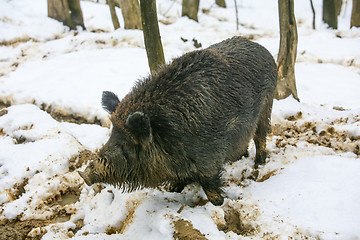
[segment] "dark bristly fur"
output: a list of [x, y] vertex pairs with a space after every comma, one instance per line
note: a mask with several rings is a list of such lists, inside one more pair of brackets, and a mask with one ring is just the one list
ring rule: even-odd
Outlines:
[[201, 50], [190, 52], [178, 58], [155, 73], [139, 82], [125, 98], [119, 101], [115, 94], [105, 91], [102, 101], [105, 109], [110, 112], [113, 125], [111, 137], [99, 153], [99, 159], [93, 161], [81, 175], [87, 183], [104, 182], [124, 187], [131, 191], [141, 187], [154, 187], [164, 184], [170, 184], [170, 190], [180, 192], [187, 184], [195, 182], [200, 183], [212, 204], [220, 205], [223, 201], [220, 175], [224, 163], [237, 160], [246, 155], [249, 141], [254, 138], [256, 146], [255, 166], [264, 163], [266, 158], [266, 136], [269, 130], [273, 94], [277, 80], [276, 64], [270, 53], [260, 45], [239, 37], [234, 37]]

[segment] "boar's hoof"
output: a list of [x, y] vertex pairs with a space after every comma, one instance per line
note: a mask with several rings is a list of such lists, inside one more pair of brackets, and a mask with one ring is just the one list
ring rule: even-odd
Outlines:
[[92, 185], [92, 183], [90, 179], [86, 173], [84, 172], [78, 171], [78, 173], [83, 179], [88, 186]]
[[265, 164], [266, 161], [267, 155], [266, 151], [263, 151], [258, 154], [256, 154], [255, 161], [255, 169], [257, 169], [259, 165], [261, 165]]
[[213, 205], [218, 206], [222, 205], [224, 200], [224, 199], [218, 191], [214, 190], [205, 190], [206, 196], [207, 194], [208, 199]]

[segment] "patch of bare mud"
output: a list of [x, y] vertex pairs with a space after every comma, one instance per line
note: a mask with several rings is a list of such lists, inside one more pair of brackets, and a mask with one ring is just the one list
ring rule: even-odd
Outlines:
[[51, 115], [54, 119], [60, 122], [67, 122], [79, 124], [96, 124], [101, 126], [102, 125], [102, 121], [96, 117], [95, 118], [91, 120], [85, 117], [78, 114], [72, 113], [69, 114], [57, 109], [50, 105], [47, 105], [43, 103], [43, 104], [40, 105], [40, 109], [44, 110], [45, 111]]
[[219, 230], [226, 232], [232, 231], [238, 235], [247, 236], [253, 235], [257, 230], [252, 223], [255, 219], [256, 209], [254, 209], [252, 215], [243, 210], [243, 206], [242, 206], [241, 202], [237, 201], [236, 202], [232, 201], [227, 201], [222, 208], [224, 212], [224, 218], [219, 221], [215, 221]]
[[207, 239], [198, 229], [194, 228], [193, 224], [190, 222], [183, 219], [180, 219], [173, 222], [174, 226], [174, 236], [173, 234], [174, 239], [179, 240], [205, 240]]
[[1, 111], [0, 109], [0, 117], [8, 113], [9, 112], [5, 109], [1, 109], [1, 106], [0, 107]]
[[21, 183], [16, 183], [12, 189], [11, 190], [13, 191], [9, 191], [10, 201], [12, 201], [18, 199], [24, 192], [25, 194], [25, 187], [28, 183], [28, 179], [24, 179]]
[[[3, 110], [3, 109], [8, 107], [11, 105], [7, 102], [4, 102], [0, 100], [0, 110]], [[0, 112], [2, 112], [2, 114], [0, 116], [2, 116], [7, 113], [7, 109], [5, 113], [4, 111], [6, 110]]]
[[7, 46], [15, 47], [22, 43], [25, 43], [30, 41], [34, 42], [38, 42], [38, 40], [33, 38], [31, 38], [27, 36], [23, 37], [16, 38], [9, 40], [5, 41], [5, 40], [0, 42], [0, 46], [5, 46], [9, 47]]
[[42, 227], [46, 225], [51, 223], [50, 221], [36, 220], [31, 220], [21, 221], [16, 220], [12, 221], [5, 221], [2, 223], [0, 223], [0, 240], [19, 239], [41, 239], [41, 238], [45, 233], [37, 235], [36, 237], [29, 237], [28, 235], [31, 230], [35, 228]]
[[89, 161], [94, 160], [97, 158], [97, 154], [92, 152], [88, 150], [84, 150], [79, 153], [79, 155], [73, 156], [69, 161], [69, 171], [71, 172], [76, 170], [80, 168], [84, 165], [88, 163]]
[[[25, 217], [25, 215], [21, 214], [14, 219], [4, 219], [0, 220], [0, 240], [19, 239], [41, 239], [43, 235], [47, 233], [51, 226], [56, 227], [56, 224], [69, 221], [72, 215], [76, 213], [75, 203], [79, 201], [81, 190], [82, 181], [80, 177], [74, 178], [70, 173], [63, 176], [55, 176], [55, 178], [60, 178], [61, 183], [57, 189], [40, 202], [32, 202], [36, 200], [31, 197], [28, 201], [29, 206], [36, 204], [36, 207], [30, 211], [36, 213], [33, 215], [43, 219], [32, 219], [32, 217]], [[26, 191], [30, 179], [24, 179], [22, 182], [18, 183], [8, 191], [9, 202], [19, 199]], [[81, 152], [78, 156], [72, 158], [72, 165], [74, 169], [80, 167], [93, 158], [94, 154], [86, 150]], [[80, 229], [84, 226], [83, 220], [81, 219], [73, 223], [77, 226], [76, 227], [67, 231], [68, 237], [72, 237]]]
[[352, 136], [349, 132], [337, 130], [337, 126], [341, 125], [345, 125], [349, 122], [359, 122], [360, 120], [359, 116], [355, 116], [354, 119], [344, 118], [337, 119], [326, 125], [320, 122], [302, 121], [297, 120], [302, 119], [302, 112], [298, 112], [297, 114], [289, 117], [286, 120], [273, 124], [272, 129], [272, 135], [277, 137], [276, 140], [276, 148], [284, 148], [289, 145], [296, 147], [299, 142], [306, 142], [313, 145], [330, 148], [337, 152], [352, 152], [359, 156], [360, 155], [359, 148], [359, 137]]
[[[41, 203], [37, 205], [35, 211], [41, 212], [42, 211], [52, 211], [51, 215], [44, 219], [23, 219], [23, 215], [19, 215], [16, 219], [4, 219], [0, 221], [0, 240], [17, 239], [41, 239], [43, 235], [47, 232], [46, 227], [53, 224], [62, 223], [70, 220], [71, 215], [75, 213], [76, 209], [71, 205], [80, 200], [79, 199], [80, 195], [80, 188], [75, 186], [76, 187], [71, 187], [62, 189], [46, 199]], [[17, 184], [14, 188], [15, 190], [12, 196], [14, 200], [19, 198], [25, 191], [25, 187], [28, 182], [27, 178], [24, 182]], [[69, 236], [78, 230], [83, 226], [82, 220], [76, 221], [76, 229], [73, 229]]]
[[[3, 219], [0, 223], [0, 240], [17, 239], [40, 239], [47, 231], [47, 226], [54, 224], [66, 222], [70, 220], [71, 215], [75, 213], [76, 210], [71, 207], [71, 205], [79, 200], [80, 193], [80, 189], [72, 188], [73, 189], [68, 189], [64, 192], [60, 192], [49, 198], [44, 201], [45, 202], [37, 206], [38, 210], [41, 210], [45, 205], [53, 211], [52, 215], [48, 218], [44, 219], [27, 219], [25, 220], [21, 219], [21, 216], [13, 220], [7, 219]], [[82, 220], [80, 220], [75, 223], [77, 227], [70, 232], [69, 233], [69, 237], [84, 226]]]
[[[49, 220], [38, 220], [34, 219], [22, 221], [18, 220], [8, 220], [0, 222], [0, 240], [40, 240], [43, 236], [43, 235], [47, 233], [47, 226], [61, 222], [65, 222], [56, 218]], [[76, 228], [69, 231], [67, 235], [70, 238], [75, 235], [76, 232], [84, 226], [83, 220], [75, 221]]]
[[[95, 124], [106, 127], [110, 127], [110, 123], [102, 120], [96, 117], [93, 119], [89, 119], [85, 116], [82, 116], [78, 114], [72, 113], [67, 113], [63, 111], [57, 109], [50, 105], [43, 103], [39, 105], [34, 102], [33, 103], [33, 104], [38, 106], [41, 110], [45, 111], [51, 115], [54, 119], [60, 122], [67, 122], [79, 124]], [[9, 98], [4, 101], [5, 100], [0, 100], [0, 117], [6, 114], [7, 112], [6, 108], [12, 105], [12, 101], [10, 96]]]

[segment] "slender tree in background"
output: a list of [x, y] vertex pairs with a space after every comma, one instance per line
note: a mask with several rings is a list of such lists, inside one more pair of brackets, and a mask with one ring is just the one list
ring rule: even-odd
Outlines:
[[156, 5], [156, 0], [140, 0], [140, 6], [142, 22], [143, 31], [145, 46], [147, 54], [149, 66], [152, 73], [162, 65], [165, 64], [165, 60], [162, 46], [158, 23]]
[[124, 18], [124, 28], [127, 29], [142, 29], [141, 17], [140, 8], [138, 0], [120, 0], [120, 3], [122, 14]]
[[198, 16], [199, 4], [199, 0], [183, 0], [182, 3], [182, 16], [186, 16], [193, 20], [198, 21]]
[[109, 0], [107, 1], [110, 9], [110, 12], [113, 25], [115, 30], [119, 28], [120, 28], [120, 26], [118, 18], [116, 13], [114, 0]]
[[236, 30], [239, 30], [239, 24], [238, 11], [237, 0], [234, 0], [235, 9], [236, 19]]
[[315, 22], [316, 18], [315, 8], [314, 7], [313, 2], [314, 1], [310, 0], [310, 3], [313, 14], [312, 28], [315, 30], [316, 28]]
[[353, 0], [352, 12], [351, 17], [351, 23], [350, 27], [360, 27], [360, 0]]
[[280, 31], [280, 44], [278, 56], [277, 60], [278, 74], [278, 81], [274, 97], [277, 99], [282, 99], [286, 98], [291, 95], [298, 100], [295, 77], [295, 70], [294, 72], [297, 49], [297, 45], [298, 39], [296, 21], [294, 13], [294, 0], [278, 0], [279, 15]]
[[323, 21], [328, 24], [330, 28], [337, 29], [338, 21], [338, 15], [339, 15], [341, 10], [342, 0], [323, 0]]
[[225, 0], [217, 0], [215, 1], [217, 5], [221, 7], [226, 8], [226, 4]]
[[52, 18], [61, 22], [72, 29], [76, 29], [76, 26], [81, 26], [84, 30], [85, 28], [83, 18], [83, 16], [80, 4], [80, 0], [47, 0], [48, 8], [48, 17]]

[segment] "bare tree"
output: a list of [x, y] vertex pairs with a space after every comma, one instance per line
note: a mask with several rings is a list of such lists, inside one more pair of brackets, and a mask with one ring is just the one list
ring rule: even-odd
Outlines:
[[198, 21], [198, 17], [199, 3], [200, 0], [183, 0], [182, 3], [182, 16], [186, 16], [193, 20]]
[[313, 14], [312, 28], [315, 30], [316, 26], [315, 24], [316, 16], [315, 8], [314, 7], [313, 2], [314, 1], [310, 0], [310, 3]]
[[156, 5], [156, 0], [140, 0], [140, 6], [142, 22], [143, 31], [145, 46], [147, 54], [149, 66], [152, 73], [156, 71], [159, 67], [165, 63], [165, 60], [161, 40], [158, 24]]
[[63, 24], [67, 26], [71, 29], [76, 29], [76, 26], [81, 26], [84, 30], [85, 28], [83, 20], [83, 16], [80, 4], [80, 0], [47, 0], [48, 8], [48, 16], [63, 23]]
[[127, 29], [142, 29], [141, 17], [140, 8], [138, 0], [120, 0], [120, 4], [122, 13], [124, 20], [124, 28]]
[[236, 30], [239, 30], [239, 24], [238, 11], [237, 0], [234, 0], [235, 8], [236, 22]]
[[294, 72], [297, 49], [297, 45], [298, 39], [296, 21], [294, 13], [294, 0], [278, 0], [279, 15], [280, 31], [280, 44], [278, 56], [277, 60], [278, 74], [278, 81], [274, 97], [277, 99], [283, 99], [291, 95], [298, 100], [295, 77], [295, 70]]
[[332, 29], [337, 29], [338, 19], [338, 15], [339, 15], [341, 10], [342, 0], [323, 0], [323, 21], [329, 25], [329, 27], [334, 28]]
[[360, 0], [353, 0], [352, 12], [351, 17], [351, 26], [349, 27], [360, 27]]
[[226, 8], [226, 4], [225, 0], [217, 0], [215, 1], [217, 5], [221, 7]]
[[120, 26], [118, 18], [116, 13], [114, 0], [108, 0], [108, 4], [110, 9], [110, 12], [112, 20], [113, 25], [115, 30], [119, 28], [120, 28]]

